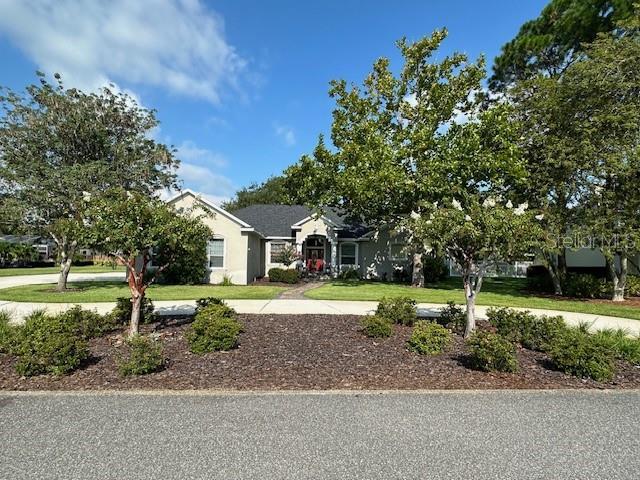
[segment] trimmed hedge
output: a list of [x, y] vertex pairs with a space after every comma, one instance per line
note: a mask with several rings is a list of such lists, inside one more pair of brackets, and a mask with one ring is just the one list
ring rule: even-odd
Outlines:
[[577, 327], [568, 331], [553, 344], [550, 353], [550, 357], [555, 368], [569, 374], [584, 378], [591, 378], [597, 381], [611, 380], [615, 372], [615, 353], [611, 345], [595, 336], [583, 331]]
[[514, 373], [518, 371], [519, 367], [514, 344], [500, 335], [485, 331], [476, 331], [467, 341], [470, 353], [470, 364], [473, 368], [484, 371], [494, 371]]
[[118, 359], [117, 366], [119, 371], [122, 376], [137, 375], [143, 375], [155, 372], [160, 370], [164, 367], [165, 361], [163, 354], [162, 343], [148, 336], [136, 335], [126, 340], [126, 346], [128, 350], [128, 355]]
[[600, 298], [604, 296], [606, 292], [607, 286], [606, 282], [592, 274], [582, 273], [570, 273], [565, 277], [563, 284], [563, 293], [569, 297], [582, 298]]
[[365, 335], [372, 338], [383, 338], [390, 337], [393, 333], [393, 326], [391, 320], [386, 317], [381, 316], [377, 314], [372, 315], [367, 315], [361, 319], [362, 330]]
[[243, 330], [242, 326], [235, 318], [236, 314], [233, 309], [224, 304], [211, 304], [199, 311], [196, 315], [190, 330], [186, 334], [186, 338], [189, 344], [191, 352], [198, 354], [203, 354], [215, 351], [224, 351], [233, 349], [239, 344], [239, 335]]
[[511, 342], [519, 343], [524, 347], [528, 349], [547, 352], [559, 338], [567, 332], [568, 328], [564, 320], [561, 316], [549, 317], [545, 316], [537, 317], [526, 311], [518, 311], [506, 308], [489, 309], [487, 313], [488, 320], [496, 329], [499, 334]]
[[296, 284], [299, 280], [299, 275], [298, 271], [293, 269], [271, 268], [268, 272], [268, 277], [270, 282], [277, 282], [291, 284]]
[[387, 318], [390, 322], [407, 326], [413, 326], [417, 318], [416, 301], [408, 297], [392, 297], [394, 298], [383, 297], [379, 303], [376, 311], [376, 315], [382, 317]]
[[408, 343], [408, 349], [419, 354], [426, 355], [434, 355], [442, 353], [449, 346], [452, 341], [452, 335], [450, 331], [437, 323], [423, 320], [418, 320], [415, 325]]

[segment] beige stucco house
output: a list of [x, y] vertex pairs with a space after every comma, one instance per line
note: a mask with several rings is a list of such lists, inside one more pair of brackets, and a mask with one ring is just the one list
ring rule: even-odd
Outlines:
[[187, 189], [168, 201], [175, 207], [187, 211], [202, 208], [210, 213], [202, 219], [212, 230], [214, 234], [207, 247], [209, 278], [210, 283], [219, 283], [226, 277], [236, 284], [246, 284], [266, 275], [271, 267], [288, 267], [279, 262], [282, 250], [288, 246], [295, 248], [303, 268], [311, 267], [331, 276], [347, 269], [355, 269], [362, 278], [393, 278], [394, 272], [409, 268], [410, 262], [403, 240], [387, 231], [375, 231], [364, 226], [347, 222], [333, 210], [327, 211], [325, 215], [319, 216], [306, 207], [299, 205], [255, 205], [232, 212], [227, 211]]

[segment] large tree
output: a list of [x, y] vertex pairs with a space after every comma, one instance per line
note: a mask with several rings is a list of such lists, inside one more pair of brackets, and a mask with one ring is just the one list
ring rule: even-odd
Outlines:
[[[141, 306], [148, 287], [171, 265], [183, 257], [191, 255], [198, 245], [193, 243], [194, 238], [207, 238], [211, 236], [211, 232], [198, 215], [192, 215], [190, 211], [177, 212], [169, 205], [157, 198], [151, 198], [141, 193], [116, 189], [97, 197], [87, 198], [84, 220], [88, 244], [117, 259], [126, 266], [128, 283], [131, 292], [132, 312], [129, 331], [130, 337], [138, 333]], [[150, 269], [152, 256], [157, 263]]]
[[501, 89], [516, 82], [540, 74], [553, 77], [558, 76], [570, 65], [584, 55], [584, 44], [594, 41], [598, 33], [614, 31], [617, 22], [629, 18], [633, 15], [633, 0], [551, 0], [538, 17], [523, 24], [515, 38], [504, 45], [500, 54], [494, 61], [494, 73], [490, 82], [493, 89]]
[[0, 97], [0, 169], [7, 188], [26, 210], [24, 220], [30, 230], [45, 233], [51, 236], [57, 244], [60, 265], [59, 290], [64, 290], [74, 253], [83, 239], [82, 213], [83, 195], [90, 194], [97, 195], [117, 186], [149, 196], [159, 189], [175, 185], [177, 161], [169, 148], [154, 141], [149, 134], [158, 124], [154, 111], [140, 107], [130, 96], [105, 87], [96, 93], [85, 93], [79, 90], [65, 88], [58, 74], [53, 85], [39, 73], [40, 84], [27, 86], [25, 94], [4, 88]]
[[[397, 43], [405, 63], [397, 76], [391, 69], [389, 59], [383, 57], [374, 63], [372, 72], [365, 79], [362, 86], [349, 86], [343, 79], [331, 82], [330, 94], [336, 101], [331, 132], [332, 148], [327, 147], [322, 136], [312, 155], [303, 157], [298, 164], [287, 170], [289, 188], [319, 208], [330, 206], [341, 209], [351, 216], [375, 226], [395, 225], [417, 208], [423, 199], [431, 197], [432, 192], [425, 190], [424, 178], [430, 174], [425, 167], [436, 151], [443, 132], [460, 118], [475, 93], [481, 91], [481, 81], [484, 76], [483, 59], [470, 63], [465, 55], [456, 53], [437, 61], [432, 58], [447, 34], [445, 30], [441, 30], [413, 43], [402, 40]], [[423, 286], [422, 264], [423, 242], [415, 238], [412, 246], [414, 254], [413, 286]]]
[[247, 207], [251, 205], [260, 204], [290, 204], [296, 201], [296, 197], [290, 193], [286, 187], [284, 176], [273, 176], [260, 184], [254, 183], [247, 187], [244, 187], [237, 191], [234, 198], [222, 204], [221, 207], [228, 211], [232, 211]]

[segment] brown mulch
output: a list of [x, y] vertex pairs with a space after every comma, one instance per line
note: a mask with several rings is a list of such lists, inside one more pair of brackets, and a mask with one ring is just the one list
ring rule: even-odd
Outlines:
[[396, 326], [394, 335], [388, 339], [378, 340], [366, 338], [360, 331], [359, 316], [322, 315], [238, 315], [246, 330], [241, 335], [239, 348], [229, 352], [217, 352], [199, 356], [189, 352], [183, 334], [187, 326], [182, 318], [169, 322], [167, 326], [145, 326], [146, 331], [157, 329], [163, 340], [167, 366], [163, 371], [145, 376], [123, 378], [118, 375], [115, 361], [117, 349], [114, 345], [122, 339], [118, 332], [90, 342], [92, 358], [83, 368], [63, 377], [45, 376], [25, 378], [15, 374], [13, 357], [0, 354], [0, 389], [25, 390], [145, 389], [228, 389], [239, 390], [262, 389], [479, 389], [624, 388], [640, 388], [640, 369], [621, 362], [614, 380], [606, 383], [580, 379], [550, 369], [545, 354], [519, 349], [520, 374], [488, 373], [472, 370], [465, 366], [465, 348], [461, 338], [456, 336], [454, 344], [447, 353], [437, 356], [422, 356], [408, 351], [405, 346], [411, 331], [409, 327]]

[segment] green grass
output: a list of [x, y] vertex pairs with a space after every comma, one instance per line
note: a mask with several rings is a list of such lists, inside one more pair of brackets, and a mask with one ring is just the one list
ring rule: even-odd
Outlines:
[[[26, 302], [71, 303], [108, 302], [114, 301], [119, 297], [129, 297], [130, 293], [128, 286], [122, 282], [106, 282], [91, 282], [69, 283], [69, 291], [63, 292], [54, 292], [54, 284], [29, 285], [0, 289], [0, 299], [9, 301]], [[154, 301], [161, 300], [191, 300], [209, 296], [227, 299], [273, 299], [286, 288], [273, 286], [228, 286], [206, 285], [152, 285], [147, 291], [147, 297]]]
[[[483, 283], [482, 290], [477, 299], [477, 304], [482, 305], [547, 309], [622, 317], [640, 320], [640, 308], [631, 306], [582, 300], [568, 300], [537, 296], [525, 291], [526, 279], [501, 279], [487, 278]], [[449, 278], [436, 285], [431, 285], [426, 288], [418, 289], [406, 285], [363, 281], [334, 281], [318, 288], [305, 292], [305, 296], [312, 299], [333, 300], [363, 300], [378, 301], [384, 296], [390, 297], [407, 296], [419, 302], [428, 303], [445, 303], [451, 300], [464, 305], [464, 296], [460, 278]]]
[[[4, 268], [0, 269], [0, 277], [6, 277], [24, 275], [51, 274], [59, 274], [59, 267], [35, 267], [33, 268]], [[124, 272], [125, 268], [122, 266], [115, 267], [98, 265], [91, 265], [89, 266], [72, 266], [70, 272], [71, 273], [100, 273], [120, 271]]]

